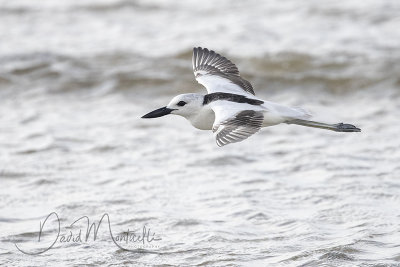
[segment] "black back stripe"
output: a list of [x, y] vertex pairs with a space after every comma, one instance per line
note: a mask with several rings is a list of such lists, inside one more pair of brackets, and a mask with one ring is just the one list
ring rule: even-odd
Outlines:
[[261, 105], [265, 102], [260, 100], [248, 98], [246, 96], [228, 93], [218, 92], [214, 93], [208, 94], [204, 96], [203, 105], [206, 105], [212, 102], [220, 100], [224, 100], [239, 103], [246, 103], [252, 105]]

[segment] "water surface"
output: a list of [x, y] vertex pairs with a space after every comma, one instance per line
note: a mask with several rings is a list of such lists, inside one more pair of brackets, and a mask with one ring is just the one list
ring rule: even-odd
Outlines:
[[[0, 2], [0, 211], [0, 260], [6, 265], [60, 266], [85, 264], [89, 266], [130, 264], [145, 266], [397, 266], [400, 260], [400, 182], [400, 127], [399, 120], [400, 98], [400, 6], [398, 1], [307, 1], [248, 1], [244, 2], [216, 1], [18, 1]], [[218, 51], [233, 60], [261, 98], [309, 109], [318, 121], [354, 123], [362, 129], [362, 134], [342, 134], [290, 125], [271, 127], [243, 142], [220, 148], [216, 146], [212, 133], [194, 129], [184, 119], [170, 116], [154, 120], [141, 120], [142, 115], [167, 103], [177, 93], [206, 92], [194, 79], [191, 69], [191, 50], [193, 46], [203, 46]], [[58, 242], [54, 248], [39, 256], [29, 256], [17, 251], [14, 243], [27, 250], [38, 249], [37, 236], [39, 225], [53, 211], [59, 215], [63, 232], [68, 232], [66, 226], [84, 215], [96, 223], [105, 212], [109, 214], [114, 235], [128, 230], [140, 232], [144, 225], [162, 239], [144, 253], [123, 251], [110, 241], [105, 223], [99, 229], [99, 239], [78, 244]], [[48, 220], [53, 227], [56, 221], [53, 217]], [[49, 233], [42, 244], [50, 240]]]

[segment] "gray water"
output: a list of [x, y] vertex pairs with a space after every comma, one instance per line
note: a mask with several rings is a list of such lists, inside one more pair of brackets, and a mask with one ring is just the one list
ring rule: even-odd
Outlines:
[[[98, 1], [93, 0], [59, 1], [2, 1], [0, 6], [0, 262], [6, 266], [116, 266], [120, 265], [155, 266], [400, 266], [400, 48], [400, 2], [396, 0], [340, 1]], [[290, 125], [281, 125], [265, 129], [243, 142], [218, 148], [211, 132], [195, 130], [184, 118], [169, 116], [154, 120], [139, 119], [144, 114], [165, 104], [178, 93], [205, 91], [194, 79], [191, 69], [191, 50], [193, 46], [202, 46], [218, 51], [236, 63], [243, 77], [251, 81], [258, 97], [293, 106], [302, 106], [313, 113], [315, 120], [352, 123], [363, 129], [361, 134], [336, 133]], [[91, 238], [83, 242], [57, 242], [51, 249], [33, 257], [17, 250], [16, 245], [26, 252], [38, 252], [51, 245], [58, 226], [55, 216], [49, 217], [40, 243], [38, 238], [39, 226], [51, 212], [57, 212], [62, 234], [86, 232], [81, 220], [76, 227], [67, 227], [83, 215], [96, 223], [107, 212], [114, 237], [129, 231], [140, 234], [145, 225], [157, 239], [144, 245], [139, 242], [118, 243], [124, 248], [117, 247], [110, 238], [108, 224], [102, 221], [96, 241]]]

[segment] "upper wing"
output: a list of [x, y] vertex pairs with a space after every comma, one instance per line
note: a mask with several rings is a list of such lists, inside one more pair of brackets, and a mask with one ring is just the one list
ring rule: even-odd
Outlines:
[[194, 74], [197, 81], [207, 88], [208, 93], [218, 92], [237, 93], [241, 93], [246, 92], [255, 95], [251, 84], [241, 77], [237, 67], [231, 61], [215, 52], [206, 48], [197, 47], [193, 49], [193, 56], [192, 61]]
[[260, 130], [264, 119], [264, 116], [261, 110], [242, 110], [237, 107], [230, 105], [224, 105], [219, 101], [217, 101], [221, 103], [212, 104], [211, 107], [215, 114], [215, 121], [213, 126], [213, 130], [216, 140], [217, 146], [223, 146], [232, 143], [239, 142], [249, 137]]

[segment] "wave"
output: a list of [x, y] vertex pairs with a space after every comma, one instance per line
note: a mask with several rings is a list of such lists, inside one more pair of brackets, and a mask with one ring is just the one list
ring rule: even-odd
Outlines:
[[[52, 93], [70, 91], [91, 90], [108, 93], [123, 90], [145, 91], [150, 94], [162, 92], [174, 94], [178, 92], [192, 91], [197, 89], [198, 85], [194, 80], [191, 68], [191, 47], [181, 52], [173, 55], [155, 57], [121, 52], [81, 57], [61, 54], [43, 53], [18, 54], [0, 57], [0, 88], [17, 87], [24, 91], [34, 88], [43, 87], [43, 92]], [[268, 54], [252, 57], [231, 56], [221, 51], [226, 56], [236, 63], [243, 77], [250, 81], [257, 90], [266, 90], [270, 92], [279, 91], [283, 88], [293, 88], [297, 90], [315, 90], [338, 94], [363, 90], [385, 84], [386, 89], [398, 88], [400, 67], [394, 66], [392, 62], [383, 60], [378, 63], [360, 55], [336, 54], [319, 57], [313, 55], [294, 53], [289, 51], [284, 53]]]

